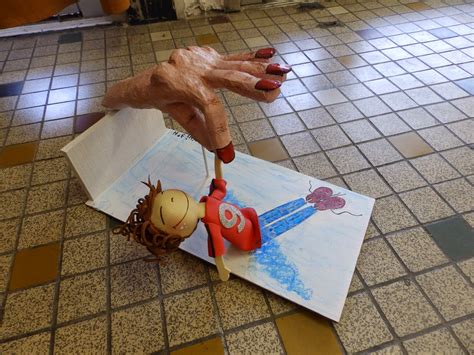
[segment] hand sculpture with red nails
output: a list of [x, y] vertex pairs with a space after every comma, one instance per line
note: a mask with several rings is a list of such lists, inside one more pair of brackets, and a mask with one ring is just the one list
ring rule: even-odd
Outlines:
[[178, 49], [173, 51], [168, 61], [157, 65], [128, 79], [121, 81], [110, 88], [104, 97], [103, 106], [112, 109], [118, 109], [126, 107], [141, 108], [156, 108], [168, 113], [196, 140], [206, 148], [215, 151], [220, 160], [227, 164], [232, 161], [235, 155], [224, 107], [213, 89], [224, 88], [239, 94], [259, 101], [272, 102], [277, 98], [280, 92], [279, 88], [291, 69], [289, 66], [269, 63], [269, 59], [275, 54], [274, 48], [266, 48], [253, 52], [230, 55], [221, 55], [210, 47], [189, 47], [185, 49]]

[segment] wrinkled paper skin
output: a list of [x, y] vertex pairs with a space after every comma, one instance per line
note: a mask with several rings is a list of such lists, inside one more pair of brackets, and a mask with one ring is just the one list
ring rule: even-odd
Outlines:
[[142, 108], [156, 108], [171, 115], [192, 137], [209, 150], [215, 150], [220, 159], [227, 163], [232, 161], [235, 156], [225, 110], [214, 89], [226, 89], [255, 100], [266, 102], [273, 102], [280, 93], [280, 86], [291, 68], [285, 65], [270, 64], [269, 60], [275, 53], [274, 48], [265, 48], [258, 51], [228, 55], [222, 55], [210, 47], [189, 47], [185, 49], [178, 49], [173, 51], [168, 61], [161, 63], [130, 78], [120, 81], [108, 90], [103, 100], [103, 105], [110, 109], [120, 109], [125, 107]]

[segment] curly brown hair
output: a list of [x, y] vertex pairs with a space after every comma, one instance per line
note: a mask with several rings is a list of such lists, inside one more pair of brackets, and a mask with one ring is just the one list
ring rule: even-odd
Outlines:
[[[157, 257], [177, 250], [181, 242], [187, 238], [177, 235], [169, 234], [161, 230], [154, 226], [150, 219], [152, 212], [153, 202], [157, 194], [162, 191], [161, 182], [158, 180], [155, 187], [148, 178], [148, 182], [142, 182], [149, 188], [149, 192], [144, 198], [140, 198], [136, 207], [131, 213], [124, 224], [115, 228], [112, 233], [127, 236], [129, 241], [131, 236], [137, 242], [147, 247], [148, 250]], [[158, 259], [146, 260], [148, 261], [158, 261]]]

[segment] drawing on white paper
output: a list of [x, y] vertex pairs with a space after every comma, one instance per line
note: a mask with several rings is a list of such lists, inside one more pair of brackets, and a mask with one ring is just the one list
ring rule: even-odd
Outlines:
[[[228, 244], [225, 260], [235, 274], [277, 294], [334, 320], [339, 320], [374, 203], [373, 199], [279, 166], [239, 153], [234, 162], [225, 167], [225, 176], [229, 183], [226, 201], [239, 206], [251, 206], [258, 212], [262, 235], [262, 248], [250, 253], [240, 251]], [[135, 207], [136, 201], [146, 193], [146, 187], [140, 181], [160, 179], [164, 186], [184, 190], [196, 199], [207, 194], [210, 182], [204, 168], [201, 147], [195, 142], [182, 135], [168, 131], [127, 172], [90, 204], [94, 207], [122, 220], [126, 219], [130, 211]], [[183, 242], [180, 248], [212, 263], [207, 253], [207, 234], [205, 228], [199, 225], [192, 237]]]

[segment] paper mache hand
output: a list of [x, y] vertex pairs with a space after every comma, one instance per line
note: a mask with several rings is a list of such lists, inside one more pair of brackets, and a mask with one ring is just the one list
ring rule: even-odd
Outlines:
[[274, 48], [266, 48], [253, 52], [228, 55], [222, 55], [210, 47], [189, 47], [185, 49], [177, 49], [172, 52], [169, 61], [161, 63], [130, 78], [120, 81], [108, 90], [103, 101], [104, 106], [111, 109], [120, 109], [125, 107], [142, 108], [156, 108], [171, 115], [192, 137], [209, 150], [215, 150], [219, 158], [225, 163], [232, 161], [235, 155], [225, 110], [214, 90], [223, 88], [258, 101], [273, 102], [280, 93], [279, 88], [291, 69], [289, 66], [269, 63], [269, 59], [275, 54]]

